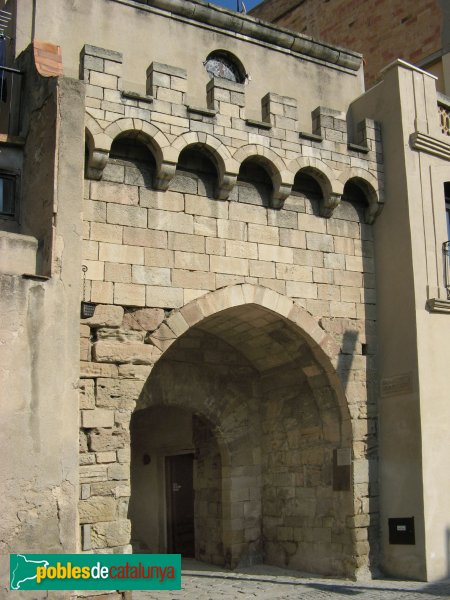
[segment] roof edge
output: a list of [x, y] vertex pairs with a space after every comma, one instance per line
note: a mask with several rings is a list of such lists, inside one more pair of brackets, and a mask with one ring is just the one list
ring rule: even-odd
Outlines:
[[319, 41], [312, 38], [266, 22], [251, 16], [231, 11], [201, 0], [127, 0], [131, 3], [144, 5], [169, 12], [173, 14], [228, 31], [236, 33], [298, 53], [308, 56], [321, 61], [353, 71], [358, 71], [362, 63], [362, 54]]

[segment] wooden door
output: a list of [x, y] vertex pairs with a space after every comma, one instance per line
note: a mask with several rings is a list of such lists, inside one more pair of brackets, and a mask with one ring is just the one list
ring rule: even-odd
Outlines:
[[168, 552], [181, 554], [187, 557], [194, 557], [195, 553], [194, 510], [193, 465], [194, 454], [184, 454], [166, 457], [166, 479], [168, 542]]

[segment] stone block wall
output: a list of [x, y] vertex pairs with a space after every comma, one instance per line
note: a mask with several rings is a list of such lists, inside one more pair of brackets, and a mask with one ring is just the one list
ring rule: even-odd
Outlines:
[[197, 559], [213, 564], [224, 564], [222, 533], [222, 516], [223, 512], [222, 495], [222, 461], [217, 441], [208, 423], [198, 417], [194, 417], [193, 428], [193, 439], [196, 450], [196, 457], [194, 479], [195, 484], [194, 489], [196, 524], [195, 538], [197, 547]]
[[[375, 341], [375, 289], [371, 224], [382, 207], [381, 131], [373, 120], [360, 123], [357, 137], [347, 130], [344, 114], [320, 106], [312, 115], [312, 134], [296, 130], [296, 102], [271, 92], [262, 99], [262, 122], [245, 119], [245, 86], [213, 78], [205, 91], [205, 108], [185, 105], [184, 82], [188, 74], [178, 68], [153, 62], [147, 73], [147, 97], [132, 95], [121, 89], [121, 56], [117, 53], [85, 46], [82, 72], [86, 83], [87, 177], [85, 181], [83, 263], [87, 268], [83, 298], [98, 305], [93, 318], [82, 321], [82, 368], [81, 461], [83, 550], [127, 551], [131, 532], [125, 507], [129, 493], [129, 423], [131, 414], [154, 364], [172, 341], [173, 332], [165, 323], [181, 309], [189, 312], [205, 294], [243, 283], [295, 301], [333, 341], [332, 364], [345, 391], [353, 435], [353, 505], [346, 516], [365, 515], [376, 524], [376, 486], [369, 488], [369, 458], [376, 444]], [[356, 569], [367, 568], [368, 545], [359, 547]], [[143, 145], [143, 155], [124, 152], [124, 140]], [[191, 153], [193, 149], [205, 157], [205, 165]], [[254, 174], [263, 169], [265, 183]], [[349, 443], [341, 436], [337, 445]]]

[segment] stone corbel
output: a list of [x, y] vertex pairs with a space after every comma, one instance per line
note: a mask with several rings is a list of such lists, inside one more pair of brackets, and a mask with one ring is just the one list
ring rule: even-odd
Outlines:
[[281, 182], [274, 187], [271, 199], [271, 208], [278, 209], [282, 208], [287, 197], [291, 194], [292, 188], [291, 184]]
[[109, 156], [109, 151], [103, 150], [95, 149], [90, 152], [87, 169], [87, 177], [91, 179], [98, 180], [102, 178], [103, 171], [107, 163]]
[[158, 190], [166, 192], [172, 180], [175, 175], [176, 169], [176, 163], [167, 161], [162, 161], [159, 165], [157, 171], [155, 179], [155, 186]]
[[342, 195], [334, 193], [330, 193], [324, 196], [320, 206], [320, 215], [325, 218], [329, 218], [332, 217], [334, 210], [337, 208], [341, 201]]
[[227, 200], [237, 181], [237, 174], [229, 173], [225, 173], [220, 177], [216, 191], [216, 195], [219, 200]]
[[367, 224], [373, 224], [378, 216], [380, 215], [384, 206], [384, 202], [372, 202], [368, 204], [365, 213], [365, 219]]

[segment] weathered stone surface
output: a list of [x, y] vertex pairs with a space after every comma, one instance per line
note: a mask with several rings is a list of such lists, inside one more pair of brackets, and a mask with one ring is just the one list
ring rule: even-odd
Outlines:
[[105, 481], [107, 478], [107, 473], [106, 466], [102, 465], [86, 465], [84, 466], [80, 466], [79, 469], [80, 483], [89, 483], [97, 481]]
[[122, 464], [114, 464], [109, 466], [107, 471], [108, 475], [108, 479], [117, 480], [129, 480], [130, 476], [130, 467], [128, 463]]
[[83, 453], [88, 451], [88, 442], [86, 433], [84, 431], [80, 431], [79, 434], [79, 449], [80, 453]]
[[103, 522], [112, 521], [116, 518], [116, 502], [112, 497], [100, 496], [94, 497], [94, 496], [86, 500], [79, 501], [79, 512], [80, 524]]
[[92, 410], [83, 410], [81, 414], [82, 418], [82, 427], [87, 428], [98, 428], [102, 427], [106, 428], [113, 427], [114, 423], [114, 412], [110, 410], [99, 408]]
[[117, 481], [106, 481], [102, 482], [96, 482], [91, 484], [90, 489], [91, 487], [91, 492], [93, 496], [114, 496], [118, 484]]
[[80, 454], [79, 459], [79, 465], [92, 465], [96, 463], [95, 454], [93, 453], [83, 453], [85, 454]]
[[119, 377], [134, 379], [145, 381], [148, 377], [153, 367], [152, 365], [137, 365], [123, 364], [119, 366]]
[[97, 331], [97, 340], [107, 340], [117, 342], [142, 342], [145, 336], [145, 332], [141, 331], [137, 331], [128, 329], [106, 328], [99, 328]]
[[91, 326], [92, 327], [119, 327], [122, 322], [124, 310], [121, 306], [107, 305], [96, 305], [93, 317], [82, 320], [82, 324]]
[[146, 308], [132, 311], [126, 311], [123, 321], [123, 326], [132, 330], [145, 331], [153, 331], [161, 324], [165, 317], [164, 310], [159, 308]]
[[118, 546], [128, 544], [130, 540], [131, 528], [131, 524], [129, 520], [121, 519], [123, 520], [108, 522], [102, 522], [92, 525], [91, 534], [92, 548], [98, 548], [114, 547]]
[[118, 373], [117, 365], [100, 363], [80, 361], [80, 377], [83, 378], [112, 377], [117, 377]]
[[121, 463], [129, 463], [131, 459], [131, 449], [129, 448], [123, 448], [125, 449], [118, 450], [117, 453], [117, 460]]
[[88, 438], [88, 446], [91, 451], [107, 451], [126, 447], [129, 442], [129, 433], [121, 429], [106, 429], [104, 430], [95, 430], [89, 433]]
[[79, 398], [79, 403], [80, 409], [95, 409], [95, 384], [93, 379], [80, 379], [79, 390], [80, 391]]
[[113, 342], [99, 341], [94, 344], [93, 349], [93, 353], [95, 360], [99, 362], [116, 363], [128, 363], [149, 365], [155, 363], [161, 353], [153, 346], [146, 344]]
[[96, 462], [100, 464], [101, 463], [112, 463], [116, 461], [117, 459], [117, 455], [115, 451], [106, 451], [104, 452], [100, 452], [96, 453]]
[[97, 383], [97, 393], [96, 402], [97, 406], [105, 408], [134, 410], [136, 402], [142, 391], [143, 385], [142, 381], [131, 379], [99, 379]]

